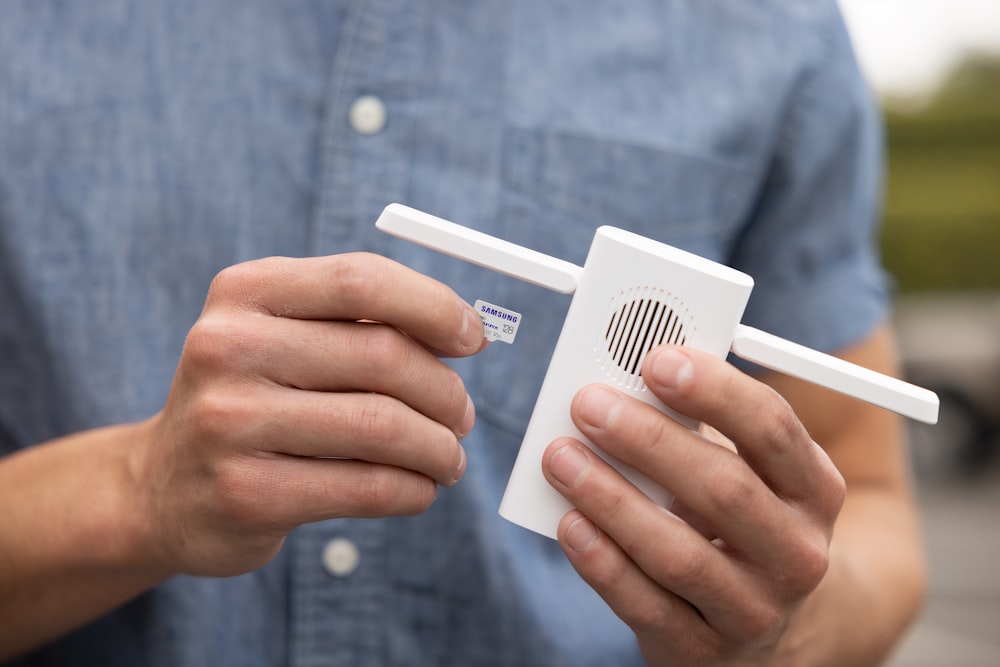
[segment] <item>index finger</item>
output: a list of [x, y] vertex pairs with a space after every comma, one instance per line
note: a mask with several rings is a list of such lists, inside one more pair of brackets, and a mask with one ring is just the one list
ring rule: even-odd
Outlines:
[[467, 356], [480, 350], [484, 344], [482, 321], [474, 310], [446, 285], [384, 257], [369, 253], [350, 253], [313, 258], [273, 257], [239, 264], [224, 270], [213, 281], [205, 307], [221, 303], [234, 304], [274, 316], [298, 319], [348, 321], [371, 320], [395, 326], [414, 339], [446, 356]]
[[788, 404], [777, 392], [721, 359], [694, 349], [665, 345], [650, 351], [642, 369], [648, 388], [670, 407], [683, 414], [711, 425], [734, 443], [743, 459], [780, 495], [796, 498], [815, 498], [825, 489], [833, 489], [839, 476], [825, 452], [815, 443]]

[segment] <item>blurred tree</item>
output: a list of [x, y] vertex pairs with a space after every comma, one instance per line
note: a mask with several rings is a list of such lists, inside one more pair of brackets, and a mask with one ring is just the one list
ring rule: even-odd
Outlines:
[[896, 278], [901, 292], [966, 289], [979, 290], [1000, 290], [1000, 61], [968, 60], [935, 97], [919, 109], [906, 111], [887, 110], [888, 162], [884, 225], [882, 241], [884, 263]]

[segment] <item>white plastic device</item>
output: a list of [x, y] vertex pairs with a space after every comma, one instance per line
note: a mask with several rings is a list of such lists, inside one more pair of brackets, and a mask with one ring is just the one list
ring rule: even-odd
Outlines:
[[753, 287], [752, 277], [740, 271], [631, 232], [606, 226], [597, 229], [584, 267], [531, 250], [399, 204], [389, 204], [375, 223], [379, 230], [455, 257], [561, 293], [575, 293], [538, 397], [500, 507], [502, 517], [554, 539], [559, 520], [572, 506], [546, 482], [540, 466], [544, 449], [558, 437], [570, 435], [586, 443], [654, 501], [667, 506], [671, 500], [670, 494], [643, 474], [602, 452], [581, 434], [570, 419], [570, 403], [580, 387], [602, 381], [659, 409], [693, 429], [699, 424], [670, 410], [647, 389], [641, 377], [642, 362], [649, 350], [662, 343], [682, 344], [724, 358], [728, 352], [782, 373], [792, 375], [927, 423], [936, 423], [939, 400], [933, 392], [816, 351], [739, 323]]

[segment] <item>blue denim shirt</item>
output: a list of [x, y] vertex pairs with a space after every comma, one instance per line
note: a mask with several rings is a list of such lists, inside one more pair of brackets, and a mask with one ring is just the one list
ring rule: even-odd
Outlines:
[[[376, 233], [371, 225], [384, 204], [396, 200], [580, 264], [597, 225], [618, 225], [739, 267], [757, 279], [745, 322], [826, 350], [862, 338], [885, 313], [887, 292], [872, 240], [878, 197], [879, 127], [833, 0], [690, 0], [457, 2], [390, 0], [143, 0], [11, 0], [0, 4], [0, 451], [9, 452], [65, 433], [147, 417], [162, 407], [186, 332], [197, 317], [212, 275], [228, 264], [274, 254], [298, 256], [368, 250], [394, 257], [453, 286], [470, 302], [480, 297], [524, 314], [518, 341], [456, 364], [476, 402], [479, 420], [466, 442], [469, 460], [466, 478], [419, 517], [325, 522], [296, 529], [277, 559], [257, 572], [229, 579], [179, 577], [15, 664], [50, 665], [627, 665], [641, 662], [631, 632], [574, 573], [555, 543], [502, 521], [495, 511], [569, 300]], [[349, 120], [353, 102], [365, 94], [381, 100], [387, 114], [378, 132], [360, 134]], [[323, 547], [338, 537], [357, 547], [357, 568], [335, 577], [323, 569]]]

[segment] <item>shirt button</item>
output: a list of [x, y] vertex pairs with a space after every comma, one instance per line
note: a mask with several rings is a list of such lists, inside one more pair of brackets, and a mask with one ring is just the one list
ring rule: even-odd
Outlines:
[[357, 568], [360, 558], [360, 554], [357, 547], [351, 540], [342, 537], [330, 540], [323, 549], [322, 560], [323, 567], [328, 574], [334, 577], [341, 578], [350, 576]]
[[375, 134], [382, 130], [386, 122], [386, 109], [384, 104], [378, 97], [371, 95], [357, 97], [351, 105], [349, 112], [349, 122], [352, 128], [357, 132], [364, 135], [370, 135]]

